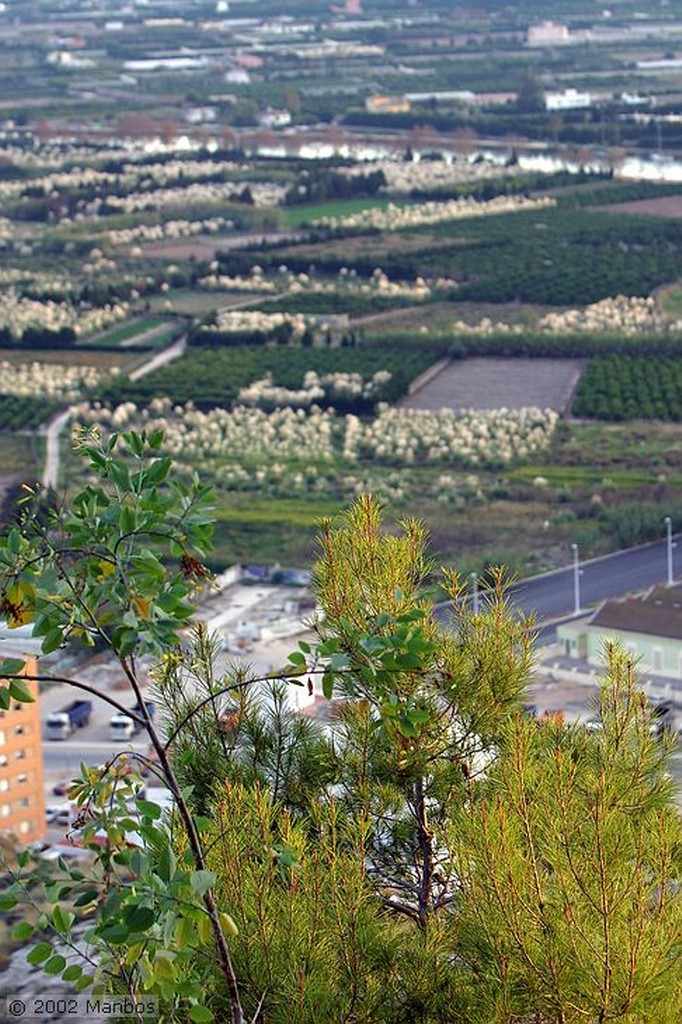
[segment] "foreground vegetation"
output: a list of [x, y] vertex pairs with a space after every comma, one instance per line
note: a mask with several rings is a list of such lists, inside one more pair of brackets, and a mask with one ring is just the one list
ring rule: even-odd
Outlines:
[[[584, 1019], [671, 1024], [680, 1018], [681, 822], [669, 774], [670, 739], [654, 735], [645, 698], [636, 689], [632, 662], [610, 646], [599, 701], [600, 731], [523, 714], [524, 692], [532, 657], [532, 623], [509, 614], [501, 572], [492, 575], [489, 598], [477, 612], [466, 604], [455, 572], [443, 577], [458, 629], [441, 630], [422, 588], [429, 570], [424, 529], [414, 519], [386, 532], [377, 503], [365, 494], [342, 518], [322, 524], [313, 579], [321, 609], [313, 644], [301, 642], [263, 692], [244, 671], [215, 674], [215, 643], [200, 623], [187, 630], [193, 590], [206, 574], [200, 560], [211, 540], [210, 496], [198, 480], [186, 487], [160, 452], [160, 431], [101, 440], [83, 435], [79, 444], [96, 481], [48, 515], [39, 500], [0, 541], [0, 594], [11, 625], [33, 622], [46, 654], [68, 643], [104, 645], [119, 662], [159, 763], [154, 768], [175, 797], [172, 814], [140, 795], [139, 755], [113, 757], [102, 769], [83, 769], [70, 794], [81, 806], [77, 838], [93, 852], [93, 866], [75, 870], [62, 860], [39, 919], [33, 914], [34, 870], [29, 852], [20, 853], [0, 900], [3, 909], [30, 908], [13, 935], [32, 944], [27, 960], [81, 990], [156, 996], [168, 1024], [217, 1021], [310, 1024], [356, 1021], [377, 1024], [504, 1024], [530, 1018], [541, 1024], [575, 1024]], [[143, 653], [156, 658], [152, 677], [166, 720], [156, 724], [144, 709], [137, 666]], [[289, 707], [286, 695], [302, 687], [333, 715], [329, 733]], [[29, 701], [22, 660], [4, 660], [0, 700]]]

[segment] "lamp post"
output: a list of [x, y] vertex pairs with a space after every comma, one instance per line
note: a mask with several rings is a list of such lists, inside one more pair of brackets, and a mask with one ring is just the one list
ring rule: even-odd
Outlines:
[[472, 572], [470, 575], [472, 590], [472, 607], [474, 615], [479, 613], [479, 601], [478, 578], [476, 572]]
[[580, 574], [579, 551], [577, 543], [573, 543], [571, 546], [573, 553], [573, 578], [574, 600], [574, 614], [579, 615], [581, 611], [580, 602]]
[[667, 516], [664, 521], [666, 527], [667, 545], [667, 586], [672, 586], [674, 581], [673, 572], [673, 548], [674, 546], [672, 538], [672, 522], [671, 517]]

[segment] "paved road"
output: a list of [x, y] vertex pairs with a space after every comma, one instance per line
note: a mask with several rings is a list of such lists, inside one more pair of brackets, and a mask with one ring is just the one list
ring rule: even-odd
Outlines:
[[46, 456], [42, 482], [43, 488], [57, 488], [59, 475], [60, 441], [62, 431], [70, 419], [70, 412], [66, 410], [61, 412], [53, 419], [49, 423], [45, 429], [46, 443]]
[[[608, 598], [617, 597], [655, 585], [665, 583], [667, 576], [667, 543], [665, 539], [589, 560], [580, 563], [580, 605], [584, 610]], [[574, 588], [574, 567], [570, 565], [565, 568], [520, 581], [511, 588], [510, 597], [515, 607], [528, 614], [534, 614], [539, 622], [572, 617], [575, 611]], [[674, 577], [678, 579], [680, 572], [674, 563]], [[447, 606], [442, 606], [444, 618]]]
[[150, 359], [142, 365], [133, 370], [129, 375], [130, 381], [135, 381], [173, 360], [179, 358], [184, 352], [186, 348], [187, 338], [187, 334], [183, 334], [179, 339], [169, 346], [156, 354]]

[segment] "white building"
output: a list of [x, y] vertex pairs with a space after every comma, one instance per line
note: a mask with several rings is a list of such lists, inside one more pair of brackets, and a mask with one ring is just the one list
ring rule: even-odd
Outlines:
[[537, 25], [530, 26], [527, 33], [527, 42], [528, 46], [565, 45], [571, 41], [570, 34], [568, 27], [564, 24], [549, 20], [544, 21]]
[[258, 123], [261, 127], [270, 128], [281, 128], [290, 125], [292, 120], [290, 112], [285, 109], [280, 109], [268, 108], [257, 117]]
[[555, 92], [545, 93], [545, 106], [547, 111], [555, 111], [579, 109], [585, 109], [590, 108], [592, 101], [590, 93], [580, 92], [572, 87], [561, 92]]

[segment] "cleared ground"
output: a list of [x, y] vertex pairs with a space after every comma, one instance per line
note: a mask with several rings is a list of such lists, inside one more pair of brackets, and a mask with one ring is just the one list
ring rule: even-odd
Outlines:
[[400, 404], [403, 408], [428, 410], [451, 409], [455, 410], [470, 409], [483, 410], [505, 407], [511, 409], [533, 406], [554, 409], [563, 413], [567, 408], [585, 364], [582, 360], [539, 358], [527, 359], [515, 358], [471, 358], [452, 362], [435, 377], [414, 394], [405, 398]]
[[682, 195], [667, 195], [648, 199], [636, 200], [630, 202], [615, 204], [600, 208], [604, 212], [609, 212], [623, 214], [642, 214], [672, 218], [682, 218]]

